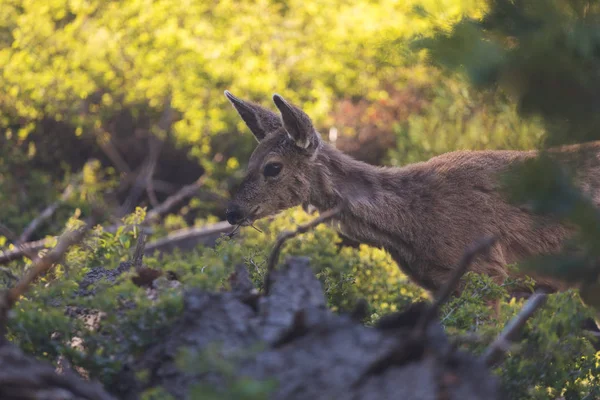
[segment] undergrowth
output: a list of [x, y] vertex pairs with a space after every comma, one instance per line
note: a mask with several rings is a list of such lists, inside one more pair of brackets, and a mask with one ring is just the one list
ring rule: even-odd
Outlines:
[[[240, 236], [220, 238], [214, 248], [199, 246], [192, 251], [146, 256], [143, 263], [148, 267], [174, 273], [183, 285], [171, 285], [164, 277], [157, 279], [155, 289], [137, 287], [130, 279], [135, 271], [127, 268], [145, 213], [140, 209], [123, 219], [121, 227], [112, 234], [97, 226], [84, 242], [70, 249], [63, 262], [39, 280], [14, 308], [8, 328], [8, 338], [26, 352], [57, 365], [66, 360], [80, 373], [100, 381], [110, 390], [116, 386], [124, 366], [167, 335], [170, 327], [183, 312], [182, 292], [184, 288], [196, 287], [208, 290], [219, 290], [228, 287], [227, 278], [241, 262], [247, 267], [256, 286], [262, 287], [268, 253], [278, 233], [313, 218], [297, 208], [270, 220], [256, 223], [261, 232], [247, 227]], [[567, 399], [598, 398], [600, 394], [600, 352], [596, 353], [581, 327], [583, 319], [591, 315], [591, 311], [583, 306], [575, 291], [551, 295], [547, 305], [528, 322], [519, 345], [511, 350], [508, 358], [496, 371], [509, 398], [522, 399], [563, 398]], [[289, 255], [309, 256], [316, 275], [322, 283], [329, 306], [335, 312], [349, 312], [361, 298], [368, 302], [369, 310], [365, 323], [371, 324], [384, 314], [402, 310], [412, 302], [429, 298], [427, 294], [410, 282], [385, 252], [368, 246], [344, 247], [334, 230], [324, 224], [285, 243], [280, 260]], [[522, 307], [523, 302], [510, 297], [511, 280], [499, 286], [484, 276], [468, 272], [463, 296], [452, 299], [441, 308], [440, 318], [448, 333], [469, 350], [479, 354]], [[229, 393], [218, 392], [208, 387], [192, 387], [194, 398], [221, 399], [265, 399], [276, 383], [231, 379]], [[24, 259], [7, 265], [14, 276], [19, 277], [29, 268]], [[102, 270], [106, 276], [116, 276], [114, 282], [103, 278], [86, 287], [80, 283]], [[166, 399], [160, 388], [153, 388], [144, 394], [145, 399]], [[8, 275], [0, 275], [0, 285], [7, 287], [15, 281]], [[110, 274], [117, 268], [125, 270], [120, 274]], [[77, 226], [78, 222], [74, 217], [68, 225]]]

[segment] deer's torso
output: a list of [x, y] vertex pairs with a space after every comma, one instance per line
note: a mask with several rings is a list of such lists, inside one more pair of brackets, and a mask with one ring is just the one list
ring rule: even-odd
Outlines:
[[[468, 246], [483, 236], [494, 235], [498, 240], [487, 259], [477, 259], [471, 269], [477, 272], [487, 274], [501, 282], [508, 274], [506, 266], [536, 254], [558, 252], [570, 230], [545, 217], [534, 215], [526, 207], [510, 204], [499, 190], [498, 175], [514, 162], [534, 156], [536, 152], [498, 151], [460, 151], [445, 154], [423, 162], [400, 168], [376, 168], [342, 157], [326, 177], [337, 196], [343, 199], [345, 205], [339, 219], [342, 233], [362, 243], [385, 248], [408, 276], [426, 289], [435, 290], [442, 286]], [[600, 144], [587, 144], [594, 156], [584, 167], [579, 178], [579, 185], [600, 205]], [[557, 289], [563, 289], [553, 281], [539, 277], [538, 283]], [[336, 165], [351, 162], [340, 175], [341, 166]], [[566, 148], [567, 153], [574, 148]]]

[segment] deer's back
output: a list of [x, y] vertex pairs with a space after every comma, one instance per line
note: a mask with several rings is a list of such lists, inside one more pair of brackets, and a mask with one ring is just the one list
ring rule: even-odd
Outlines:
[[[494, 235], [500, 239], [487, 260], [480, 260], [475, 263], [474, 270], [502, 279], [507, 275], [506, 265], [520, 261], [527, 257], [542, 253], [552, 253], [560, 250], [565, 239], [572, 231], [549, 218], [533, 214], [527, 206], [509, 203], [500, 188], [499, 175], [514, 163], [535, 156], [537, 152], [501, 151], [457, 151], [432, 158], [427, 162], [410, 165], [399, 170], [385, 169], [381, 171], [382, 189], [389, 195], [375, 196], [376, 207], [384, 212], [377, 218], [381, 221], [379, 234], [385, 246], [404, 269], [424, 286], [434, 290], [443, 284], [467, 247], [484, 235]], [[584, 149], [588, 157], [581, 163], [577, 182], [600, 206], [600, 143], [591, 143], [583, 146], [571, 146], [556, 151], [552, 154], [567, 165], [583, 160], [578, 150]], [[539, 282], [557, 288], [555, 283], [540, 277]], [[402, 216], [398, 218], [391, 214], [397, 213]]]

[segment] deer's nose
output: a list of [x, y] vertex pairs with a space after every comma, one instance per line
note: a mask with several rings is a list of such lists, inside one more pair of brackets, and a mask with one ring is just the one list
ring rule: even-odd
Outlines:
[[235, 205], [230, 205], [227, 210], [226, 213], [226, 218], [228, 222], [232, 225], [235, 225], [241, 222], [243, 218], [243, 214], [239, 206]]

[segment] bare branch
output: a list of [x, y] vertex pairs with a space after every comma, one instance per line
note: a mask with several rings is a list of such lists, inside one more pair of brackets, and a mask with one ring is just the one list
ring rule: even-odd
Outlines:
[[149, 156], [148, 167], [145, 176], [145, 182], [146, 192], [152, 206], [156, 208], [159, 204], [153, 185], [153, 178], [156, 167], [162, 146], [163, 142], [156, 138], [152, 137], [149, 140]]
[[32, 260], [38, 257], [37, 256], [36, 252], [44, 246], [37, 247], [27, 246], [30, 244], [23, 244], [12, 230], [3, 224], [0, 223], [0, 231], [8, 238], [12, 241], [16, 248], [16, 249], [8, 252], [0, 250], [0, 264], [7, 263], [22, 256], [24, 256]]
[[493, 366], [499, 363], [503, 358], [508, 349], [510, 343], [515, 341], [525, 325], [526, 321], [533, 315], [535, 311], [543, 305], [547, 299], [547, 294], [541, 293], [536, 293], [531, 296], [517, 316], [512, 319], [507, 325], [503, 331], [490, 346], [489, 345], [482, 357], [483, 360], [487, 366]]
[[415, 336], [420, 336], [426, 330], [427, 326], [437, 313], [439, 309], [447, 300], [455, 289], [463, 275], [465, 274], [469, 267], [477, 256], [486, 254], [491, 248], [497, 240], [495, 237], [487, 237], [474, 243], [471, 247], [466, 250], [457, 266], [454, 270], [450, 278], [437, 294], [433, 303], [422, 315], [414, 330]]
[[169, 197], [163, 202], [159, 205], [148, 212], [146, 217], [146, 221], [152, 221], [158, 218], [166, 213], [171, 209], [179, 202], [183, 200], [188, 197], [192, 196], [201, 188], [205, 181], [207, 176], [203, 175], [197, 180], [193, 183], [182, 188], [176, 193]]
[[171, 104], [171, 96], [169, 95], [165, 100], [165, 107], [159, 119], [154, 127], [148, 134], [148, 146], [149, 150], [147, 159], [143, 168], [135, 181], [131, 190], [126, 200], [120, 210], [119, 215], [124, 215], [129, 212], [137, 202], [141, 193], [145, 190], [153, 207], [160, 205], [156, 197], [153, 186], [153, 178], [160, 153], [165, 142], [159, 137], [162, 132], [168, 132], [173, 122], [174, 114]]
[[56, 246], [45, 255], [32, 261], [31, 267], [27, 274], [12, 288], [5, 294], [5, 300], [0, 303], [0, 322], [4, 322], [7, 312], [14, 304], [27, 290], [37, 277], [46, 272], [55, 264], [61, 260], [64, 255], [72, 245], [81, 241], [87, 232], [89, 227], [94, 223], [88, 223], [81, 228], [67, 232], [60, 237]]
[[147, 158], [137, 178], [134, 182], [128, 196], [119, 210], [117, 215], [122, 216], [130, 212], [138, 201], [139, 197], [145, 190], [148, 191], [148, 184], [151, 184], [162, 146], [163, 142], [156, 138], [150, 136], [149, 140], [150, 144], [149, 143], [150, 150]]
[[265, 293], [269, 293], [269, 286], [270, 276], [276, 265], [283, 244], [288, 240], [292, 238], [308, 231], [338, 215], [341, 211], [343, 207], [339, 206], [322, 213], [318, 217], [306, 224], [298, 226], [295, 231], [286, 231], [281, 233], [278, 237], [269, 257], [267, 265], [267, 271], [265, 281]]
[[0, 224], [0, 233], [1, 233], [9, 239], [14, 242], [16, 242], [18, 241], [18, 237], [16, 235], [10, 228], [5, 225], [1, 223]]
[[97, 129], [93, 133], [97, 140], [97, 142], [105, 154], [117, 168], [121, 173], [127, 174], [131, 174], [131, 169], [112, 142], [111, 134], [103, 130]]
[[166, 250], [173, 247], [188, 246], [206, 242], [210, 238], [215, 237], [230, 230], [231, 226], [228, 222], [224, 221], [215, 224], [199, 227], [186, 228], [172, 232], [165, 237], [161, 238], [149, 243], [145, 247], [145, 254], [149, 254], [157, 250]]
[[24, 230], [18, 239], [18, 243], [25, 243], [29, 238], [38, 228], [42, 223], [51, 218], [61, 204], [68, 200], [69, 197], [73, 191], [73, 185], [69, 184], [65, 189], [58, 200], [53, 203], [44, 209], [36, 218], [32, 220], [29, 224]]

